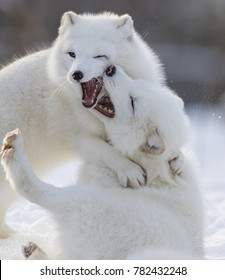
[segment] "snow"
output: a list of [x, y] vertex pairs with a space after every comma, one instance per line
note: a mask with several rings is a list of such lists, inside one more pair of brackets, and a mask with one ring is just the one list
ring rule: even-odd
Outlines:
[[192, 122], [192, 128], [193, 134], [192, 139], [192, 143], [198, 155], [200, 164], [201, 174], [202, 191], [205, 204], [205, 237], [206, 257], [209, 259], [225, 259], [225, 172], [225, 122], [224, 107], [211, 109], [203, 108], [192, 108], [189, 112]]
[[[201, 173], [201, 186], [205, 208], [205, 250], [207, 259], [225, 259], [225, 165], [225, 123], [224, 108], [204, 108], [196, 105], [187, 110], [191, 120], [191, 127], [190, 144], [196, 152], [199, 160]], [[21, 249], [21, 245], [26, 243], [31, 240], [38, 243], [45, 251], [51, 251], [55, 236], [55, 225], [53, 220], [49, 214], [44, 210], [33, 204], [21, 199], [11, 207], [7, 215], [7, 219], [9, 223], [17, 232], [9, 238], [0, 240], [0, 259], [22, 259]], [[45, 179], [49, 182], [59, 185], [59, 181], [63, 184], [71, 183], [73, 177], [76, 173], [76, 165], [72, 164], [64, 166], [48, 175]]]

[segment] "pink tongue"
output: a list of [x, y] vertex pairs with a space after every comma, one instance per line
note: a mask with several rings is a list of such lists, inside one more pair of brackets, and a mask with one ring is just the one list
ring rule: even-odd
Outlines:
[[84, 83], [82, 83], [83, 95], [82, 99], [82, 103], [85, 107], [89, 107], [89, 108], [93, 106], [96, 102], [97, 95], [98, 93], [96, 89], [96, 79], [94, 78], [89, 81]]

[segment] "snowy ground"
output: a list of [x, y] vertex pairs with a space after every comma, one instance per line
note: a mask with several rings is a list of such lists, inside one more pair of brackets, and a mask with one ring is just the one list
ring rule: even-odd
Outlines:
[[[188, 110], [192, 123], [192, 127], [191, 144], [197, 152], [200, 163], [203, 198], [205, 202], [205, 237], [206, 257], [209, 259], [225, 259], [225, 121], [224, 108], [210, 110], [197, 107], [193, 107]], [[51, 250], [51, 246], [54, 241], [54, 223], [44, 210], [28, 202], [21, 200], [12, 207], [9, 212], [7, 218], [10, 224], [16, 229], [17, 233], [13, 235], [9, 238], [4, 240], [0, 240], [0, 259], [21, 259], [21, 245], [30, 240], [36, 241], [44, 249], [48, 251]], [[62, 182], [70, 182], [74, 171], [74, 166], [68, 166], [49, 175], [46, 180], [58, 184], [58, 179]]]
[[205, 242], [207, 258], [212, 259], [225, 259], [225, 107], [219, 108], [212, 110], [197, 108], [190, 109], [189, 113], [191, 117], [193, 130], [192, 141], [193, 145], [198, 155], [201, 171], [202, 191], [204, 196], [205, 204]]

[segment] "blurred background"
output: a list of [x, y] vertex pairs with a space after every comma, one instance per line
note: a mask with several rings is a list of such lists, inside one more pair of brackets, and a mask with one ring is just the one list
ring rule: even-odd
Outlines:
[[24, 54], [26, 50], [35, 49], [44, 45], [50, 45], [57, 35], [57, 31], [61, 15], [68, 10], [72, 10], [78, 13], [91, 12], [113, 11], [119, 14], [128, 13], [133, 17], [136, 29], [152, 47], [160, 57], [165, 67], [169, 85], [179, 93], [186, 103], [216, 104], [224, 102], [225, 74], [225, 0], [172, 0], [168, 1], [160, 0], [80, 0], [0, 0], [0, 64], [4, 64], [6, 60], [12, 58], [12, 56]]
[[[205, 232], [206, 254], [207, 258], [225, 259], [225, 178], [224, 174], [225, 160], [225, 124], [224, 120], [225, 92], [225, 0], [136, 0], [11, 0], [0, 0], [0, 64], [4, 65], [14, 57], [23, 55], [30, 50], [36, 50], [45, 46], [49, 46], [56, 37], [61, 15], [68, 10], [72, 10], [78, 13], [110, 11], [120, 14], [128, 13], [132, 16], [136, 29], [159, 56], [164, 65], [167, 78], [167, 84], [179, 94], [185, 101], [187, 112], [191, 118], [190, 142], [196, 151], [199, 159], [201, 172], [201, 183], [205, 205], [205, 219], [206, 227]], [[64, 185], [69, 174], [64, 170], [53, 174], [50, 181], [58, 180], [57, 176], [63, 178]], [[20, 222], [15, 214], [15, 218], [10, 219]], [[70, 174], [74, 174], [74, 168], [72, 168]]]

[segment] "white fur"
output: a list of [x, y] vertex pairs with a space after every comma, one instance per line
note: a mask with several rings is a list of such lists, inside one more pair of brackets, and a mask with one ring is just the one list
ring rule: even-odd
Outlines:
[[[125, 184], [129, 180], [133, 185], [143, 183], [144, 178], [141, 169], [136, 165], [122, 156], [112, 147], [103, 141], [105, 133], [103, 124], [81, 105], [81, 85], [72, 79], [71, 74], [77, 70], [82, 70], [84, 74], [82, 82], [101, 75], [110, 64], [119, 64], [132, 78], [140, 78], [148, 80], [155, 84], [163, 84], [164, 76], [158, 58], [134, 30], [131, 17], [127, 15], [120, 16], [108, 13], [96, 15], [78, 15], [72, 12], [68, 12], [63, 15], [59, 31], [59, 35], [52, 47], [32, 54], [17, 60], [0, 71], [1, 94], [0, 99], [0, 121], [1, 131], [0, 140], [2, 140], [6, 132], [19, 127], [24, 136], [26, 153], [31, 164], [39, 175], [58, 164], [64, 161], [78, 156], [87, 161], [99, 160], [104, 153], [104, 162], [119, 175], [121, 183]], [[3, 187], [6, 183], [3, 173], [1, 171], [0, 206], [0, 238], [8, 236], [9, 230], [3, 221], [6, 209], [15, 196], [8, 188]], [[76, 53], [76, 59], [71, 58], [67, 53], [72, 51]], [[99, 55], [107, 55], [107, 58], [95, 58]]]
[[[83, 168], [80, 183], [72, 187], [56, 188], [41, 181], [35, 176], [29, 165], [22, 148], [22, 137], [18, 131], [8, 134], [4, 140], [2, 163], [13, 188], [24, 197], [52, 212], [58, 224], [59, 232], [59, 239], [53, 256], [48, 256], [40, 249], [36, 248], [30, 258], [77, 259], [171, 259], [203, 258], [203, 254], [201, 198], [197, 186], [196, 173], [191, 158], [184, 152], [184, 165], [180, 175], [172, 173], [167, 161], [174, 152], [179, 154], [184, 144], [187, 122], [180, 99], [165, 87], [154, 86], [144, 81], [134, 80], [128, 77], [121, 68], [117, 66], [117, 73], [112, 77], [104, 76], [104, 83], [114, 103], [116, 114], [115, 119], [109, 119], [92, 110], [93, 113], [104, 121], [109, 138], [116, 149], [143, 167], [147, 175], [147, 186], [137, 189], [121, 188], [115, 173], [104, 164], [104, 154], [99, 150], [103, 161], [93, 162]], [[151, 146], [151, 137], [156, 131], [163, 140], [166, 146], [165, 151], [157, 155], [151, 154], [151, 150], [141, 148], [147, 143]], [[134, 111], [132, 111], [130, 95], [136, 98]], [[28, 245], [28, 250], [36, 246]], [[89, 185], [87, 182], [89, 173]]]

